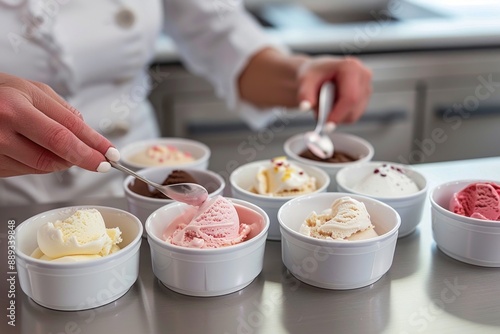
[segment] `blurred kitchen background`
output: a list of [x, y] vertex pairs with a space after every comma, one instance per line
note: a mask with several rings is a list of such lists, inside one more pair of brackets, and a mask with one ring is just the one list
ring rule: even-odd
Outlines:
[[[354, 124], [339, 126], [338, 131], [356, 134], [370, 141], [375, 149], [374, 159], [406, 163], [417, 163], [496, 156], [500, 153], [500, 66], [500, 0], [245, 0], [246, 7], [269, 33], [295, 51], [310, 54], [352, 55], [360, 58], [373, 72], [373, 93], [370, 104], [361, 120]], [[163, 136], [187, 137], [204, 142], [213, 150], [209, 168], [226, 176], [239, 165], [250, 161], [283, 155], [283, 142], [294, 134], [312, 130], [316, 124], [312, 113], [301, 114], [291, 109], [285, 118], [279, 118], [272, 130], [253, 131], [215, 95], [212, 88], [206, 81], [187, 72], [180, 62], [173, 44], [166, 36], [158, 42], [156, 61], [151, 67], [154, 89], [150, 97], [157, 110]], [[235, 1], [212, 0], [223, 10], [229, 10]]]

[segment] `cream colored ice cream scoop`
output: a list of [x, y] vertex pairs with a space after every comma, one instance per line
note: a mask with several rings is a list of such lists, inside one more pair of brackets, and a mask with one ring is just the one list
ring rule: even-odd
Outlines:
[[300, 227], [300, 233], [309, 236], [321, 239], [348, 240], [354, 240], [367, 239], [378, 235], [374, 230], [369, 213], [363, 203], [348, 196], [344, 196], [334, 201], [331, 208], [319, 214], [313, 212]]
[[174, 200], [195, 206], [200, 206], [208, 197], [208, 191], [203, 186], [192, 183], [181, 183], [170, 185], [162, 185], [151, 181], [116, 162], [109, 161], [112, 167], [133, 176], [138, 179], [153, 187], [162, 193]]
[[[72, 215], [65, 219], [47, 223], [41, 226], [37, 232], [37, 237], [38, 249], [31, 255], [37, 258], [49, 260], [58, 259], [64, 257], [79, 256], [81, 261], [86, 258], [97, 258], [108, 255], [114, 251], [114, 246], [122, 241], [121, 236], [121, 231], [117, 228], [113, 228], [107, 229], [102, 216], [95, 208], [88, 210], [78, 210]], [[73, 262], [79, 260], [74, 258], [70, 258]]]

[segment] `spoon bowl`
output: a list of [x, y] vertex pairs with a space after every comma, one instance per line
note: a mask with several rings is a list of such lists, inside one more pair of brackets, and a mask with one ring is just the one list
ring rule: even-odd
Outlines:
[[322, 159], [327, 159], [332, 157], [334, 152], [334, 147], [332, 142], [329, 137], [328, 137], [322, 133], [318, 133], [314, 131], [305, 134], [307, 137], [307, 147], [313, 154]]
[[334, 153], [334, 145], [330, 138], [325, 132], [325, 124], [333, 102], [333, 85], [331, 82], [327, 82], [321, 86], [319, 100], [318, 119], [317, 124], [314, 130], [304, 134], [304, 139], [307, 147], [313, 154], [322, 159], [327, 159], [332, 157]]
[[207, 189], [200, 185], [193, 183], [181, 183], [170, 185], [162, 185], [149, 180], [129, 169], [116, 162], [108, 161], [111, 165], [114, 168], [132, 176], [140, 180], [153, 187], [168, 197], [176, 201], [188, 204], [188, 205], [199, 206], [208, 198], [208, 193]]

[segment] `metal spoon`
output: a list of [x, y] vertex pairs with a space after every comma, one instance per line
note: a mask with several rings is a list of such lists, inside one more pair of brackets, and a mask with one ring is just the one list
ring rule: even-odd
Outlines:
[[153, 187], [171, 199], [191, 205], [195, 206], [199, 206], [208, 198], [208, 191], [203, 186], [192, 183], [182, 183], [170, 185], [164, 185], [158, 184], [147, 179], [131, 170], [116, 162], [108, 161], [112, 167], [133, 176], [138, 179]]
[[305, 133], [304, 138], [306, 145], [313, 154], [322, 159], [327, 159], [332, 157], [334, 152], [334, 146], [329, 136], [325, 134], [324, 127], [333, 102], [333, 84], [330, 82], [325, 82], [320, 89], [319, 101], [318, 116], [317, 124], [314, 130], [309, 132]]

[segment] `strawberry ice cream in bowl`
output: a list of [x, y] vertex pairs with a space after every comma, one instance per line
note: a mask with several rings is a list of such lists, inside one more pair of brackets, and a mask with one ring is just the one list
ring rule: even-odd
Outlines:
[[179, 293], [192, 296], [205, 297], [224, 295], [243, 289], [255, 279], [262, 270], [265, 245], [269, 224], [269, 219], [265, 211], [253, 204], [242, 200], [223, 197], [219, 195], [207, 199], [199, 208], [182, 203], [172, 203], [157, 210], [148, 217], [145, 226], [151, 252], [153, 271], [156, 277], [168, 288]]
[[439, 249], [449, 256], [459, 261], [475, 265], [489, 267], [500, 267], [500, 182], [492, 180], [459, 180], [442, 184], [433, 189], [430, 196], [431, 206], [433, 237]]

